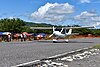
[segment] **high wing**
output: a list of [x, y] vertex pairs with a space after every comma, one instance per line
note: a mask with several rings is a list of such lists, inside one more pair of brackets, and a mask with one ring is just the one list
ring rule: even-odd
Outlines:
[[84, 28], [95, 28], [95, 26], [84, 26], [82, 27], [65, 27], [65, 29], [73, 29]]
[[[93, 26], [84, 26], [82, 27], [62, 27], [65, 29], [72, 29], [85, 28], [96, 28]], [[29, 28], [34, 30], [35, 29], [54, 29], [51, 27], [31, 27]], [[61, 27], [56, 27], [59, 28]]]

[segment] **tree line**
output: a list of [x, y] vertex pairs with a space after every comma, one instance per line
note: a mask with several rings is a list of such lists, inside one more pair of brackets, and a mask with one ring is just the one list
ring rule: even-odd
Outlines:
[[[22, 20], [19, 18], [12, 18], [14, 19], [5, 18], [3, 19], [0, 19], [0, 32], [5, 32], [18, 33], [24, 32], [33, 33], [39, 33], [43, 32], [49, 34], [53, 33], [52, 32], [52, 30], [34, 30], [34, 32], [31, 28], [30, 30], [30, 27], [53, 27], [51, 26], [60, 27], [65, 27], [60, 25], [59, 26], [50, 24], [43, 23], [39, 23], [27, 22], [23, 20]], [[73, 29], [73, 33], [78, 33], [83, 35], [88, 34], [98, 35], [96, 36], [100, 35], [100, 29], [91, 29], [84, 28], [80, 29]], [[71, 27], [81, 27], [78, 25], [74, 25], [72, 26]], [[67, 27], [70, 27], [69, 24]]]
[[32, 30], [30, 29], [31, 28], [25, 25], [25, 21], [22, 20], [18, 18], [14, 18], [12, 19], [4, 18], [6, 19], [1, 19], [0, 22], [0, 31], [5, 32], [19, 33], [26, 31], [28, 32], [32, 32]]

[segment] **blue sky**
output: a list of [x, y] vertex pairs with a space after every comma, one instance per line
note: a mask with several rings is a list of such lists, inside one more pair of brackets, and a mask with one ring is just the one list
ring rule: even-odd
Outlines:
[[38, 23], [48, 23], [62, 25], [69, 25], [78, 24], [83, 26], [86, 25], [84, 26], [91, 25], [100, 26], [100, 7], [99, 9], [100, 4], [100, 0], [0, 0], [0, 19], [7, 18], [15, 18], [17, 17], [22, 19], [26, 21], [30, 21]]

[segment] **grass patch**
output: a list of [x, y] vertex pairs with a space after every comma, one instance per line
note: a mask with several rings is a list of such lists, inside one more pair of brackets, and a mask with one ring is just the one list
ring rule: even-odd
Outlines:
[[100, 49], [100, 44], [93, 46], [93, 48]]

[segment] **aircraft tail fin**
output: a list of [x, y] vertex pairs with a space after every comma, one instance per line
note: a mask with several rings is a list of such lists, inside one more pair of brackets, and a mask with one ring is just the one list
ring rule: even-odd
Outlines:
[[71, 35], [72, 33], [72, 29], [69, 29], [68, 33], [65, 34], [67, 35]]

